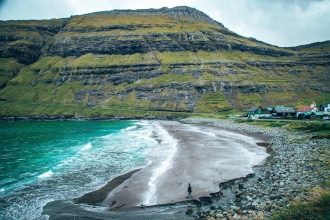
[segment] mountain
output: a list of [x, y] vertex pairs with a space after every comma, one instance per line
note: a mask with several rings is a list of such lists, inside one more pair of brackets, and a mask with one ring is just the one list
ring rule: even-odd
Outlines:
[[215, 113], [233, 110], [243, 111], [252, 106], [262, 106], [267, 107], [281, 104], [295, 107], [308, 104], [314, 99], [318, 104], [330, 101], [330, 41], [288, 48], [277, 47], [251, 38], [246, 38], [231, 31], [202, 12], [190, 7], [169, 8], [138, 10], [118, 10], [99, 12], [60, 19], [19, 21], [0, 21], [0, 116], [54, 115], [123, 116], [179, 115], [189, 113]]

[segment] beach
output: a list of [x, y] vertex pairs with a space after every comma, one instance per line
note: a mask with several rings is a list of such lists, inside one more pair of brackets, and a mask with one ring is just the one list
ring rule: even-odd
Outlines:
[[[148, 166], [142, 168], [117, 177], [110, 181], [103, 187], [74, 200], [60, 200], [51, 202], [44, 206], [44, 214], [48, 215], [50, 219], [72, 219], [73, 216], [88, 219], [183, 219], [213, 218], [218, 219], [235, 217], [254, 218], [262, 219], [270, 216], [273, 212], [289, 205], [292, 200], [297, 199], [304, 200], [307, 193], [300, 190], [305, 187], [319, 187], [328, 174], [323, 170], [316, 169], [311, 165], [319, 160], [319, 154], [310, 153], [315, 151], [323, 152], [329, 144], [329, 140], [311, 140], [307, 134], [299, 133], [291, 133], [282, 128], [267, 128], [250, 125], [243, 123], [235, 123], [230, 120], [198, 119], [189, 118], [178, 121], [153, 121], [158, 131], [154, 133], [154, 138], [168, 150], [166, 154], [155, 155]], [[193, 198], [188, 198], [188, 183], [191, 184]]]
[[[155, 218], [159, 215], [163, 218], [173, 215], [179, 218], [188, 218], [185, 213], [188, 205], [201, 202], [203, 198], [210, 198], [210, 193], [216, 193], [220, 191], [219, 184], [230, 180], [244, 177], [252, 173], [254, 166], [263, 164], [269, 155], [264, 147], [259, 147], [257, 143], [264, 142], [267, 138], [253, 133], [247, 133], [242, 131], [223, 128], [205, 123], [198, 123], [171, 121], [154, 121], [155, 131], [153, 136], [165, 150], [160, 156], [155, 153], [148, 166], [117, 177], [110, 181], [103, 187], [98, 190], [88, 193], [79, 198], [75, 199], [73, 203], [66, 201], [55, 201], [45, 205], [44, 214], [50, 215], [50, 219], [59, 219], [65, 216], [98, 216], [105, 216], [113, 218], [124, 215], [126, 217], [143, 218], [147, 213]], [[81, 204], [100, 207], [101, 209], [87, 211]], [[188, 186], [190, 182], [192, 189], [192, 198], [188, 198]], [[61, 213], [58, 207], [66, 207], [67, 212]]]
[[193, 198], [198, 200], [199, 197], [208, 196], [210, 193], [219, 191], [219, 183], [232, 179], [243, 177], [253, 172], [252, 167], [263, 164], [267, 157], [266, 149], [255, 144], [264, 141], [257, 137], [253, 137], [237, 132], [222, 129], [218, 127], [199, 124], [199, 125], [186, 124], [174, 121], [158, 121], [156, 126], [161, 126], [167, 133], [167, 141], [157, 136], [162, 143], [172, 149], [162, 160], [155, 160], [148, 166], [138, 171], [123, 183], [109, 193], [101, 205], [108, 206], [115, 203], [118, 206], [125, 204], [123, 207], [132, 207], [142, 205], [148, 206], [172, 203], [183, 201], [192, 198], [186, 198], [188, 195], [187, 189], [189, 182], [193, 189]]

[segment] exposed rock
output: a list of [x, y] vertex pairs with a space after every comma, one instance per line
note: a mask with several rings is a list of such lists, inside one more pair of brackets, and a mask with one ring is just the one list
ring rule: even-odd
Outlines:
[[[267, 128], [259, 127], [238, 123], [232, 123], [228, 120], [184, 119], [184, 121], [192, 123], [197, 121], [236, 130], [245, 131], [255, 133], [261, 133], [272, 138], [268, 141], [274, 151], [273, 155], [269, 158], [263, 166], [254, 167], [254, 174], [241, 178], [231, 180], [226, 182], [220, 183], [221, 192], [226, 193], [226, 197], [213, 198], [211, 207], [218, 205], [218, 209], [214, 210], [210, 208], [213, 212], [203, 211], [201, 217], [209, 218], [215, 216], [230, 216], [239, 219], [267, 219], [282, 208], [289, 206], [293, 200], [306, 201], [309, 194], [303, 189], [322, 188], [327, 188], [327, 183], [326, 179], [329, 173], [315, 162], [324, 156], [330, 143], [328, 139], [319, 139], [315, 141], [311, 139], [311, 135], [302, 133], [290, 133], [283, 128]], [[324, 163], [319, 161], [318, 163]]]
[[[281, 104], [290, 106], [299, 101], [308, 99], [310, 94], [324, 95], [330, 93], [330, 89], [327, 83], [330, 79], [329, 69], [330, 63], [329, 41], [293, 48], [281, 48], [249, 38], [245, 38], [231, 31], [201, 11], [187, 7], [168, 8], [140, 10], [119, 10], [100, 12], [60, 19], [36, 21], [0, 21], [0, 56], [4, 64], [0, 71], [4, 76], [0, 82], [0, 100], [17, 101], [27, 103], [49, 103], [60, 106], [64, 104], [84, 106], [90, 108], [101, 108], [108, 105], [129, 106], [138, 110], [180, 112], [186, 113], [195, 112], [215, 112], [233, 109], [245, 110], [254, 105], [268, 106]], [[23, 91], [19, 94], [29, 93], [33, 95], [12, 95], [16, 90]], [[275, 97], [280, 97], [281, 103]]]

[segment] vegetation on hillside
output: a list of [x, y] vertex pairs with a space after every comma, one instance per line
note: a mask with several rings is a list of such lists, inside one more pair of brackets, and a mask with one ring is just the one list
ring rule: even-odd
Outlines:
[[190, 113], [219, 115], [233, 110], [241, 112], [253, 106], [269, 106], [282, 105], [297, 107], [313, 100], [319, 103], [329, 103], [329, 89], [327, 85], [329, 69], [329, 42], [319, 43], [292, 48], [282, 48], [244, 37], [232, 32], [195, 9], [183, 8], [154, 10], [158, 15], [147, 15], [154, 12], [146, 10], [141, 11], [142, 15], [137, 11], [126, 11], [104, 12], [75, 16], [69, 18], [35, 21], [0, 21], [0, 36], [4, 40], [0, 46], [1, 55], [0, 62], [0, 116], [27, 115], [47, 115], [64, 114], [87, 115], [103, 114], [114, 115], [118, 112], [133, 116], [146, 112]]

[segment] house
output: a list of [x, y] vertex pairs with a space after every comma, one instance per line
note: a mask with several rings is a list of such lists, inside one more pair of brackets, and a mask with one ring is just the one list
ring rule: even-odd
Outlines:
[[248, 117], [271, 117], [271, 112], [269, 110], [265, 109], [264, 109], [261, 107], [250, 107], [252, 108], [248, 109]]
[[311, 114], [312, 113], [318, 112], [318, 110], [316, 106], [316, 103], [314, 101], [309, 105], [311, 106], [302, 106], [298, 108], [296, 112], [296, 116], [302, 119], [310, 119], [309, 117]]
[[296, 111], [291, 107], [277, 106], [273, 108], [272, 112], [272, 116], [279, 117], [291, 117], [296, 115]]
[[324, 112], [323, 113], [323, 119], [326, 120], [330, 120], [330, 103], [325, 103], [327, 104], [321, 104], [320, 107], [320, 111]]
[[314, 112], [318, 112], [318, 109], [316, 107], [306, 106], [302, 106], [298, 108], [296, 112], [297, 117], [302, 113], [306, 113], [306, 112], [310, 113]]
[[324, 112], [318, 111], [314, 112], [311, 113], [311, 118], [312, 120], [317, 119], [322, 119], [324, 114], [322, 113]]
[[326, 113], [330, 114], [330, 103], [325, 103], [327, 104], [321, 104], [320, 107], [320, 111], [322, 111]]
[[305, 111], [307, 112], [301, 112], [298, 114], [297, 112], [297, 117], [300, 119], [311, 119], [311, 112]]
[[311, 106], [302, 106], [298, 108], [296, 112], [296, 117], [297, 117], [301, 119], [310, 119], [310, 115], [313, 109]]
[[262, 107], [252, 107], [248, 109], [248, 114], [249, 118], [251, 116], [262, 114], [264, 113], [264, 111]]
[[307, 106], [300, 106], [297, 110], [297, 114], [303, 112], [315, 112], [319, 110], [315, 107]]

